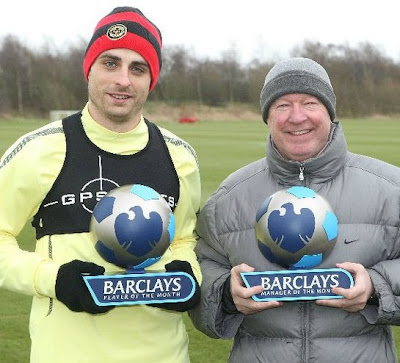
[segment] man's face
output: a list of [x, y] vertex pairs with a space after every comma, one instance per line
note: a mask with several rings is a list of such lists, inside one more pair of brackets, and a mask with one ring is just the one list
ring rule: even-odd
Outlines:
[[286, 159], [296, 161], [302, 161], [316, 156], [325, 146], [328, 140], [331, 126], [331, 122], [329, 114], [323, 103], [316, 97], [306, 94], [287, 94], [274, 101], [269, 109], [268, 116], [268, 123], [272, 139], [280, 154]]
[[131, 50], [122, 48], [109, 50], [100, 54], [93, 64], [90, 71], [88, 79], [89, 103], [89, 112], [94, 119], [103, 126], [115, 131], [123, 132], [131, 130], [139, 123], [144, 103], [146, 102], [148, 96], [151, 79], [150, 70], [147, 63], [141, 55]]

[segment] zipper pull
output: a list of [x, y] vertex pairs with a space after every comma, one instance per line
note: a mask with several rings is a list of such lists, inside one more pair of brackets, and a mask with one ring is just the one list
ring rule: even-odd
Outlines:
[[299, 179], [300, 181], [304, 181], [304, 175], [303, 170], [304, 172], [304, 167], [302, 164], [300, 167]]

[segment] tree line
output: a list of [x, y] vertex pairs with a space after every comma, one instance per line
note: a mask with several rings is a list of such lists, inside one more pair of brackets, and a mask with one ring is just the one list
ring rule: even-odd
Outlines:
[[[6, 36], [1, 39], [0, 48], [0, 115], [38, 116], [46, 118], [50, 110], [57, 109], [75, 110], [83, 107], [87, 99], [87, 88], [82, 69], [83, 56], [87, 44], [82, 40], [62, 51], [45, 46], [40, 49], [31, 49], [14, 36]], [[224, 51], [218, 59], [195, 57], [192, 52], [182, 46], [171, 46], [163, 48], [163, 63], [158, 85], [148, 98], [152, 101], [160, 101], [175, 105], [187, 103], [214, 106], [224, 106], [235, 103], [251, 104], [258, 108], [259, 96], [267, 71], [280, 59], [265, 61], [255, 59], [243, 65], [239, 60], [238, 51], [233, 48]], [[354, 47], [332, 44], [325, 45], [318, 42], [305, 41], [301, 45], [294, 47], [290, 52], [291, 56], [310, 57], [324, 66], [330, 75], [337, 98], [337, 114], [341, 117], [360, 117], [379, 114], [384, 115], [400, 115], [400, 64], [382, 53], [378, 48], [367, 42]]]

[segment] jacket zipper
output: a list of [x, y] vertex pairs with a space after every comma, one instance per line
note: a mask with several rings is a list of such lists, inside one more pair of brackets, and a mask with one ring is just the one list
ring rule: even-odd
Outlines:
[[299, 179], [300, 181], [304, 181], [304, 168], [305, 170], [304, 164], [300, 164], [299, 171]]
[[[51, 235], [49, 235], [48, 246], [48, 256], [51, 260], [53, 258], [53, 254], [52, 245]], [[48, 316], [52, 313], [53, 307], [53, 298], [50, 298], [49, 301], [49, 308], [46, 316]]]
[[303, 302], [301, 306], [301, 314], [302, 318], [301, 323], [302, 338], [301, 353], [301, 363], [305, 363], [308, 362], [309, 358], [309, 332], [310, 326], [309, 322], [310, 318], [310, 303], [308, 302]]

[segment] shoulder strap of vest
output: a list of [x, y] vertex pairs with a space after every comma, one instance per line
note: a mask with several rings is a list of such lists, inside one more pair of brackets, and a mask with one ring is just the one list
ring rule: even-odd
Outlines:
[[157, 125], [156, 125], [152, 122], [145, 118], [144, 119], [144, 120], [149, 129], [151, 129], [155, 131], [157, 131], [158, 134], [162, 136], [161, 131]]
[[148, 127], [149, 131], [149, 135], [154, 135], [152, 136], [158, 137], [161, 142], [161, 144], [169, 157], [171, 163], [173, 166], [173, 163], [169, 152], [166, 143], [165, 139], [160, 129], [157, 125], [150, 121], [145, 118], [144, 120]]
[[62, 119], [63, 126], [64, 124], [65, 126], [65, 122], [74, 121], [80, 121], [81, 119], [82, 114], [81, 111], [79, 111]]

